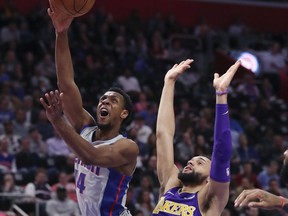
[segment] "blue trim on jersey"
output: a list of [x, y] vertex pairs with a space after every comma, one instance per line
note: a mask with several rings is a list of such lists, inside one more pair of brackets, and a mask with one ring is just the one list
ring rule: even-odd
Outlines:
[[79, 133], [80, 135], [83, 131], [85, 129], [89, 127], [95, 127], [96, 125], [91, 124], [87, 124], [85, 125], [80, 129]]
[[[121, 174], [115, 170], [110, 168], [109, 171], [110, 171], [107, 184], [103, 195], [103, 200], [102, 200], [100, 208], [101, 216], [119, 216], [121, 212], [122, 212], [126, 209], [125, 208], [122, 204], [122, 200], [128, 189], [130, 180], [131, 180], [132, 176], [126, 176]], [[110, 214], [111, 209], [113, 209], [112, 214]]]

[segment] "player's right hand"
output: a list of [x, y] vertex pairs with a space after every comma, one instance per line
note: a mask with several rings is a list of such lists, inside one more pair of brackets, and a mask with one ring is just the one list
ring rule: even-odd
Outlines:
[[176, 81], [178, 77], [178, 76], [191, 67], [190, 64], [195, 60], [191, 59], [186, 59], [188, 60], [183, 61], [179, 64], [175, 64], [166, 74], [165, 77], [165, 81], [171, 80]]
[[48, 14], [50, 17], [52, 21], [54, 27], [57, 33], [61, 33], [62, 32], [67, 31], [73, 20], [73, 17], [66, 14], [58, 9], [52, 5], [51, 0], [49, 0], [50, 7], [47, 10]]

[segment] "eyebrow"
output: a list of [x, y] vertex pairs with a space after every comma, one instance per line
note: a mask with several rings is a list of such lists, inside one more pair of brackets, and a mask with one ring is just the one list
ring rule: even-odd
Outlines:
[[207, 161], [203, 158], [201, 157], [197, 158], [205, 162], [206, 164]]
[[120, 99], [120, 97], [116, 95], [105, 95], [105, 94], [101, 96], [100, 99], [100, 100], [104, 98], [108, 98], [121, 100]]

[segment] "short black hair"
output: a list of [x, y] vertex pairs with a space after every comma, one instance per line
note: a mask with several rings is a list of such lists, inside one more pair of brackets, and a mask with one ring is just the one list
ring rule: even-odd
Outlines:
[[124, 128], [122, 127], [125, 127], [131, 123], [133, 114], [133, 105], [132, 101], [130, 97], [125, 91], [118, 87], [112, 87], [107, 90], [110, 91], [116, 92], [122, 95], [124, 99], [124, 108], [128, 111], [128, 115], [123, 121], [121, 126], [123, 130]]

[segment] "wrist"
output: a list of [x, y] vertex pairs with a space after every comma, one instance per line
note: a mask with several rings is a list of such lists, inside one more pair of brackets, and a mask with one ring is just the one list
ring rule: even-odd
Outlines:
[[215, 94], [218, 96], [227, 95], [228, 93], [228, 89], [223, 89], [225, 90], [216, 90]]
[[279, 203], [278, 207], [282, 209], [282, 207], [283, 209], [286, 204], [286, 199], [282, 196], [277, 196], [281, 199], [279, 199]]
[[56, 36], [66, 36], [68, 33], [68, 29], [65, 29], [61, 31], [57, 31], [55, 28], [55, 32]]
[[54, 127], [58, 128], [56, 127], [61, 127], [62, 123], [63, 125], [64, 119], [61, 117], [57, 118], [56, 118], [51, 121], [51, 123]]

